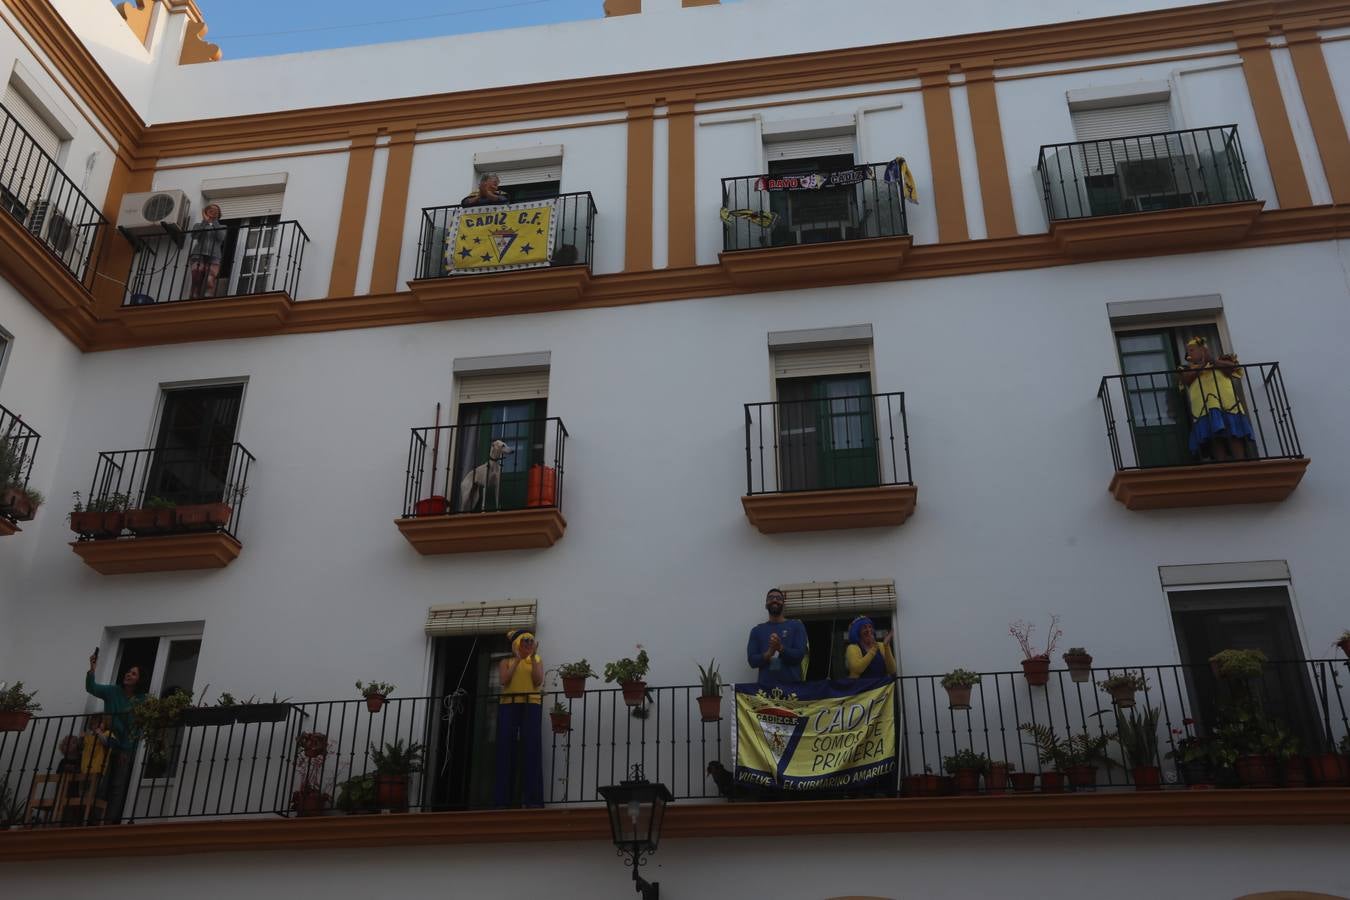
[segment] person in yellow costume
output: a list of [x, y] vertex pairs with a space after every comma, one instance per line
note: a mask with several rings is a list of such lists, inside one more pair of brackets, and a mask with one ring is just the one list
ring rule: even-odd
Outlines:
[[1214, 357], [1203, 337], [1195, 337], [1186, 343], [1186, 366], [1181, 368], [1179, 377], [1181, 390], [1187, 395], [1192, 422], [1189, 444], [1190, 453], [1198, 457], [1206, 452], [1213, 460], [1222, 462], [1245, 459], [1247, 455], [1247, 441], [1256, 437], [1239, 396], [1239, 381], [1244, 375], [1235, 355], [1230, 354]]
[[517, 771], [520, 775], [522, 803], [525, 807], [538, 807], [543, 805], [541, 743], [542, 695], [539, 690], [544, 680], [543, 666], [534, 634], [526, 629], [517, 629], [507, 633], [511, 646], [511, 656], [499, 662], [499, 676], [503, 691], [499, 698], [494, 803], [499, 809], [512, 805]]
[[875, 637], [875, 630], [872, 619], [861, 615], [850, 624], [845, 659], [849, 678], [876, 677], [895, 674], [897, 669], [892, 649], [894, 631], [889, 632], [883, 641], [878, 642]]

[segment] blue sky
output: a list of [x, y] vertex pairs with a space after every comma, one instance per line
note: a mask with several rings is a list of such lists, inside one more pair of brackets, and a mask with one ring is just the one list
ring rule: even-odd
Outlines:
[[207, 39], [220, 45], [226, 59], [232, 59], [520, 27], [602, 17], [602, 0], [401, 0], [397, 2], [372, 2], [368, 0], [196, 0], [208, 24]]

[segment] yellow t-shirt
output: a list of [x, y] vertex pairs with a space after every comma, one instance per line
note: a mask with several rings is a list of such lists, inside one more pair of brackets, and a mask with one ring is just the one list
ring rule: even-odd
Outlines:
[[81, 742], [82, 747], [80, 771], [86, 774], [102, 774], [105, 769], [108, 752], [108, 748], [100, 738], [108, 738], [110, 733], [106, 731], [98, 734], [88, 733], [83, 736]]
[[1195, 380], [1183, 387], [1187, 393], [1192, 417], [1196, 419], [1202, 418], [1209, 410], [1218, 410], [1231, 413], [1245, 413], [1237, 395], [1234, 379], [1242, 377], [1241, 368], [1234, 369], [1229, 373], [1214, 367], [1208, 367], [1201, 370]]
[[501, 703], [542, 703], [542, 696], [537, 690], [533, 682], [533, 664], [541, 661], [539, 655], [535, 654], [521, 660], [517, 666], [508, 684], [503, 687]]
[[881, 653], [887, 674], [896, 675], [896, 664], [893, 656], [889, 648], [885, 643], [877, 642], [872, 649], [865, 654], [857, 644], [849, 644], [846, 648], [846, 661], [849, 677], [854, 678], [860, 677], [873, 660], [879, 649]]

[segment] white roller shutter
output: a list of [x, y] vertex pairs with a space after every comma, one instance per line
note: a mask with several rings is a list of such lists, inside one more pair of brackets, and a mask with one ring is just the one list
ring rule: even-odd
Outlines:
[[773, 356], [775, 378], [795, 378], [866, 372], [871, 370], [871, 344], [847, 344], [774, 351]]
[[488, 172], [493, 172], [500, 177], [500, 185], [504, 187], [521, 184], [529, 184], [541, 182], [561, 182], [561, 158], [556, 161], [544, 164], [526, 167], [505, 169], [482, 169], [477, 172], [480, 176]]
[[221, 208], [221, 220], [230, 220], [279, 215], [281, 214], [284, 192], [226, 197], [216, 197], [206, 196], [204, 205], [215, 204]]
[[778, 140], [768, 135], [764, 135], [766, 158], [771, 161], [810, 158], [824, 156], [847, 155], [852, 156], [856, 149], [856, 140], [854, 132], [831, 135], [792, 139]]
[[781, 585], [786, 601], [786, 614], [793, 618], [820, 617], [846, 617], [872, 613], [894, 612], [897, 607], [897, 594], [894, 581], [890, 579], [817, 582]]
[[475, 403], [523, 400], [547, 397], [549, 369], [530, 369], [491, 374], [471, 376], [456, 376], [457, 396], [459, 405]]
[[427, 634], [434, 637], [464, 635], [502, 635], [514, 628], [536, 628], [537, 601], [532, 599], [508, 599], [493, 603], [470, 603], [434, 606], [429, 608], [425, 629]]
[[12, 81], [7, 87], [2, 104], [27, 132], [34, 141], [53, 161], [57, 159], [63, 139], [38, 111], [15, 87]]
[[1088, 109], [1071, 109], [1071, 116], [1077, 141], [1087, 141], [1155, 134], [1172, 130], [1170, 103], [1165, 101], [1131, 105]]

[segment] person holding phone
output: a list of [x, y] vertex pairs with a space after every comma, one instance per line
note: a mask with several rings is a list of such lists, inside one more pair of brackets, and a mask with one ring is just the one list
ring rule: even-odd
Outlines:
[[850, 625], [845, 657], [849, 678], [872, 678], [896, 674], [897, 669], [892, 648], [894, 631], [889, 631], [881, 642], [876, 639], [874, 622], [866, 616], [859, 616]]
[[118, 684], [97, 683], [94, 678], [99, 656], [97, 649], [89, 658], [89, 667], [85, 681], [86, 692], [102, 701], [105, 715], [108, 719], [111, 736], [106, 767], [107, 775], [107, 824], [120, 822], [131, 779], [137, 743], [132, 715], [132, 710], [144, 700], [144, 695], [138, 690], [141, 680], [140, 666], [133, 665], [126, 669]]

